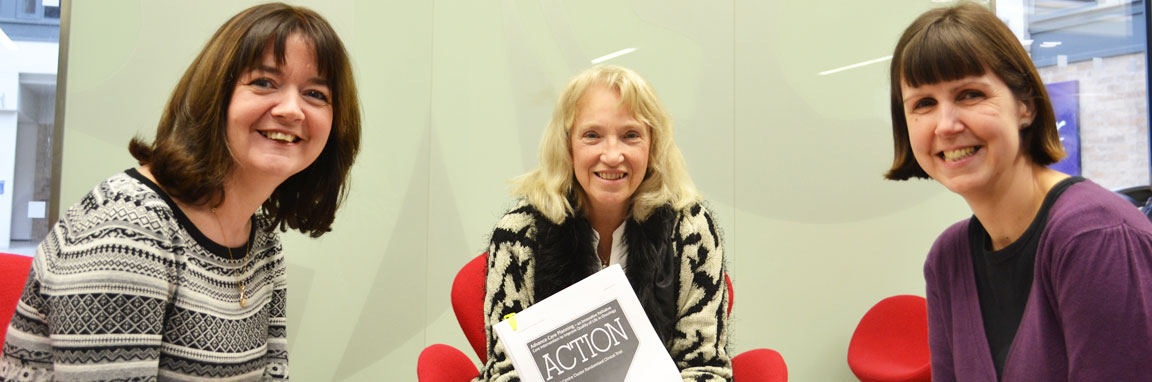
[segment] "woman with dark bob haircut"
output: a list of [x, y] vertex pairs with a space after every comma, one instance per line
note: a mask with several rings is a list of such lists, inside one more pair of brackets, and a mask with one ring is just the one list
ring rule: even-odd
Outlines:
[[291, 228], [316, 238], [329, 230], [347, 189], [347, 175], [359, 148], [360, 120], [356, 89], [345, 47], [330, 25], [312, 10], [277, 3], [254, 6], [236, 15], [219, 28], [181, 78], [171, 96], [151, 144], [133, 138], [128, 148], [141, 166], [110, 177], [70, 208], [39, 246], [23, 294], [7, 332], [0, 369], [0, 381], [97, 380], [101, 381], [214, 380], [241, 381], [288, 381], [285, 263], [277, 233]]
[[1047, 92], [1028, 55], [1012, 32], [990, 11], [978, 5], [967, 3], [925, 12], [907, 28], [897, 44], [891, 66], [891, 101], [895, 158], [887, 179], [931, 178], [964, 198], [975, 215], [948, 228], [934, 243], [925, 265], [932, 375], [932, 381], [1152, 381], [1152, 224], [1132, 206], [1088, 179], [1071, 177], [1045, 167], [1064, 156]]

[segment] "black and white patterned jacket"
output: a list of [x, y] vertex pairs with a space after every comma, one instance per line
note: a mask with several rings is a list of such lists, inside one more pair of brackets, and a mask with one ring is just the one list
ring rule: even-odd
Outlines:
[[[625, 224], [624, 241], [628, 248], [625, 260], [625, 272], [652, 323], [679, 369], [684, 381], [729, 381], [732, 377], [731, 364], [727, 349], [727, 299], [723, 251], [719, 234], [710, 213], [698, 203], [678, 212], [667, 206], [658, 208], [642, 223], [629, 218]], [[529, 204], [523, 201], [502, 217], [493, 232], [489, 249], [484, 309], [485, 313], [488, 356], [478, 381], [508, 382], [520, 380], [492, 328], [505, 314], [517, 312], [602, 269], [593, 244], [593, 230], [585, 218], [569, 217], [561, 224], [554, 224]]]

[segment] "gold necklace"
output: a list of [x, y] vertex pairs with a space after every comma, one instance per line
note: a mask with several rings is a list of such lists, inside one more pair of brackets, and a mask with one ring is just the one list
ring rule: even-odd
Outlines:
[[[244, 275], [246, 275], [248, 262], [249, 243], [245, 244], [244, 260], [241, 273], [238, 277], [240, 281], [240, 307], [246, 307], [247, 302], [246, 298], [245, 279]], [[215, 217], [219, 228], [220, 228], [222, 239], [226, 240], [225, 234], [216, 209], [213, 207], [211, 211]], [[230, 246], [224, 245], [228, 252], [230, 261], [234, 261]]]

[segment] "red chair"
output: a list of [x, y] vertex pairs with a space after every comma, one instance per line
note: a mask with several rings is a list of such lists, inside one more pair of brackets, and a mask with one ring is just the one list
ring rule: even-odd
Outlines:
[[879, 302], [866, 313], [858, 325], [850, 341], [847, 359], [850, 368], [861, 382], [931, 382], [931, 373], [928, 340], [926, 301], [923, 297], [911, 295], [900, 295], [887, 298]]
[[0, 342], [3, 342], [10, 321], [15, 311], [18, 301], [22, 294], [33, 257], [12, 254], [0, 253]]
[[[453, 283], [451, 294], [453, 308], [462, 330], [483, 365], [486, 361], [486, 346], [485, 323], [483, 314], [484, 288], [486, 273], [486, 253], [478, 256], [465, 265], [458, 273]], [[466, 382], [478, 376], [479, 372], [469, 358], [461, 351], [451, 346], [442, 344], [435, 344], [426, 348], [419, 356], [417, 368], [418, 380], [424, 382]], [[786, 364], [780, 354], [770, 349], [754, 349], [733, 357], [734, 381], [745, 382], [787, 382]], [[729, 295], [728, 310], [730, 315], [734, 300], [734, 293], [730, 279], [725, 276]]]

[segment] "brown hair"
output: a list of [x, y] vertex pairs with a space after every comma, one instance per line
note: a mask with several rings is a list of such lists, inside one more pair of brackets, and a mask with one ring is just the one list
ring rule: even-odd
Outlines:
[[1028, 105], [1036, 115], [1033, 122], [1021, 131], [1021, 148], [1032, 162], [1042, 166], [1054, 163], [1065, 156], [1058, 134], [1054, 113], [1045, 88], [1029, 56], [1010, 29], [989, 10], [977, 4], [963, 3], [956, 6], [929, 10], [916, 19], [904, 32], [897, 45], [891, 63], [891, 110], [894, 145], [894, 162], [885, 177], [892, 180], [906, 180], [912, 178], [930, 178], [915, 160], [911, 151], [902, 98], [901, 82], [913, 87], [955, 80], [971, 76], [980, 76], [989, 70], [1003, 80], [1016, 99]]
[[360, 113], [356, 87], [346, 50], [330, 24], [312, 10], [279, 3], [271, 3], [251, 7], [234, 16], [218, 29], [180, 79], [165, 108], [152, 143], [147, 145], [139, 136], [129, 142], [129, 152], [143, 165], [147, 165], [162, 188], [175, 200], [196, 205], [222, 202], [224, 195], [224, 184], [235, 165], [227, 144], [227, 112], [236, 83], [242, 74], [259, 66], [268, 47], [279, 65], [285, 64], [286, 39], [298, 33], [309, 40], [314, 51], [320, 76], [325, 78], [332, 95], [333, 122], [331, 132], [321, 154], [311, 165], [281, 183], [262, 206], [264, 216], [272, 222], [268, 229], [278, 226], [284, 232], [289, 227], [316, 238], [331, 230], [336, 211], [344, 199], [349, 186], [348, 173], [359, 149], [360, 133]]

